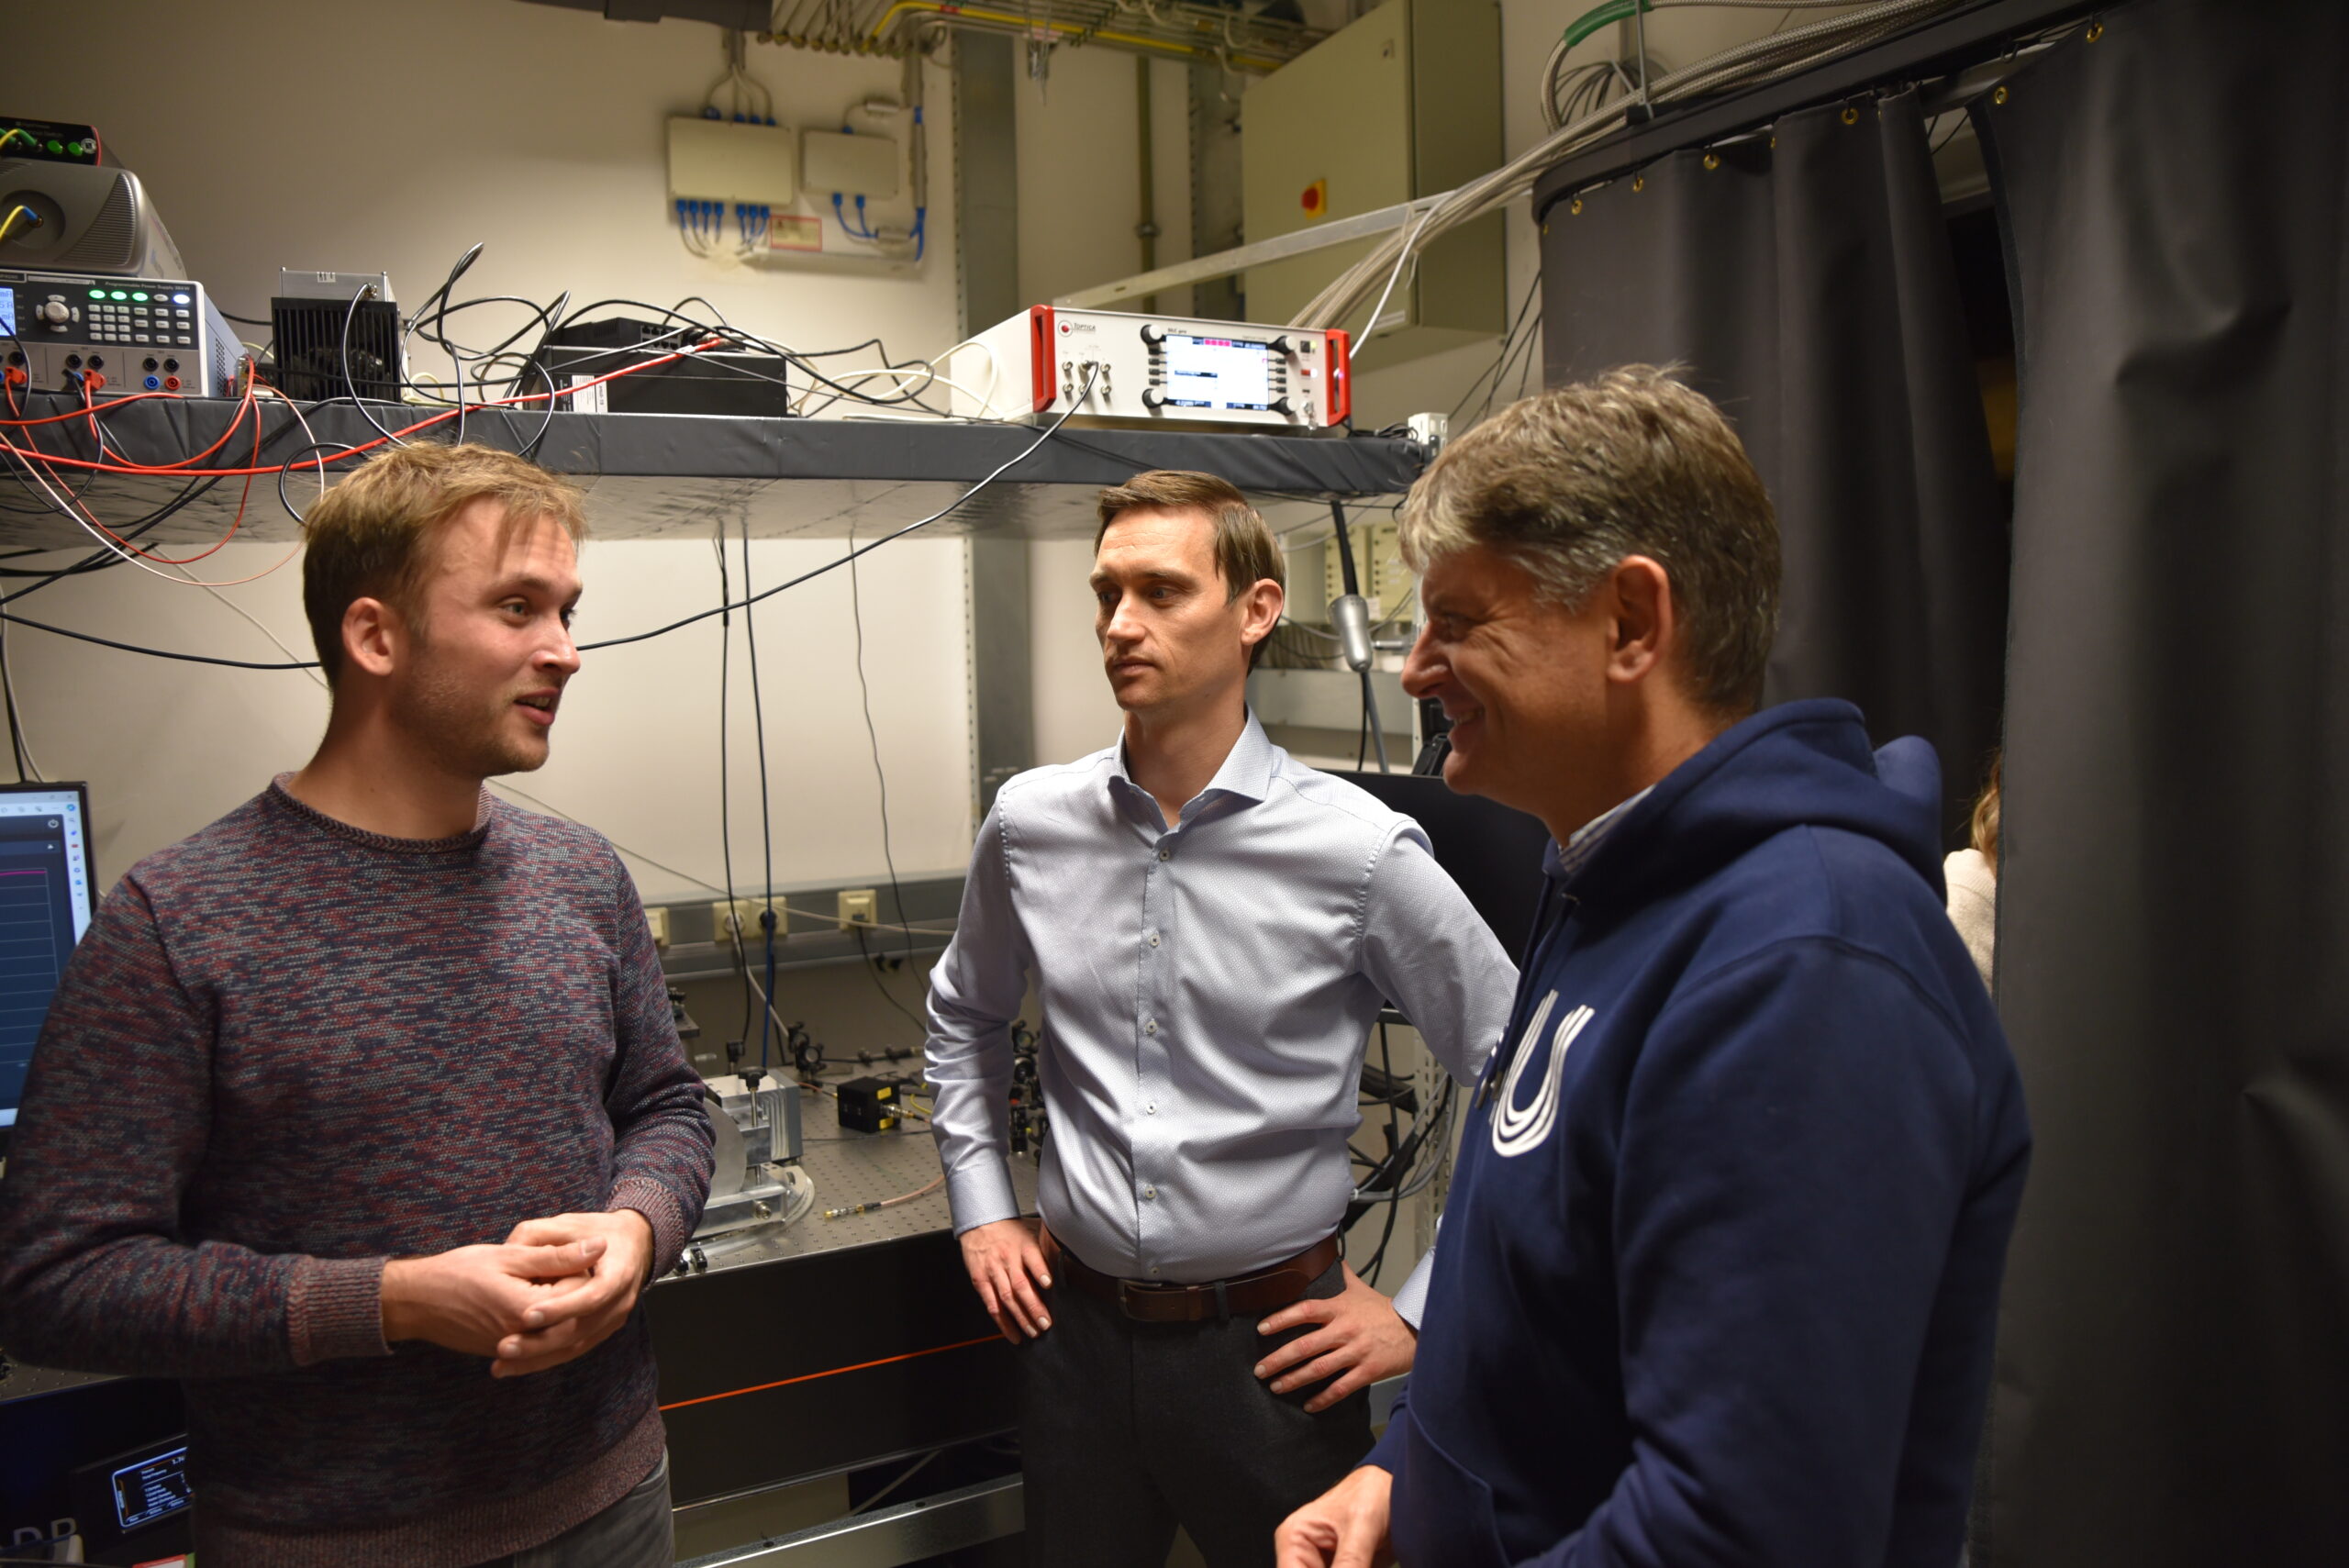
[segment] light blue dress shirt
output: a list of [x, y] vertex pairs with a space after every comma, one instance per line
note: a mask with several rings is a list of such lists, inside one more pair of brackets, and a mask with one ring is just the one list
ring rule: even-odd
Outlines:
[[1360, 1123], [1356, 1087], [1368, 1034], [1384, 1000], [1398, 1006], [1454, 1078], [1473, 1085], [1508, 1019], [1517, 971], [1464, 894], [1436, 864], [1419, 826], [1352, 784], [1294, 762], [1252, 717], [1214, 778], [1169, 828], [1157, 802], [1129, 777], [1120, 744], [1073, 763], [1030, 771], [1005, 784], [977, 838], [955, 936], [931, 974], [929, 1049], [937, 1137], [957, 1232], [1019, 1214], [1008, 1165], [1008, 1032], [1032, 975], [1042, 1008], [1040, 1073], [1052, 1126], [1039, 1183], [1039, 1207], [1055, 1237], [1095, 1270], [1143, 1282], [1198, 1283], [1246, 1274], [1296, 1256], [1337, 1229], [1353, 1186], [1346, 1140]]

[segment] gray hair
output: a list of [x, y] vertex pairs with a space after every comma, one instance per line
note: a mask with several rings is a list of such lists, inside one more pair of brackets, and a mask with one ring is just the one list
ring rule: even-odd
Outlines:
[[1777, 620], [1780, 557], [1775, 512], [1758, 474], [1720, 409], [1662, 368], [1631, 365], [1515, 403], [1450, 444], [1415, 484], [1399, 514], [1404, 561], [1415, 571], [1468, 548], [1485, 547], [1529, 573], [1542, 599], [1578, 611], [1601, 578], [1629, 555], [1645, 555], [1663, 566], [1673, 589], [1691, 695], [1708, 709], [1740, 716], [1757, 706]]

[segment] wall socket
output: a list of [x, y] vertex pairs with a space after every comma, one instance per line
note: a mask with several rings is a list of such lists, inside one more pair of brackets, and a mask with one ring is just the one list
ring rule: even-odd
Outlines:
[[[729, 904], [722, 900], [711, 904], [712, 940], [721, 947], [729, 947], [737, 930], [746, 944], [763, 938], [760, 922], [761, 900], [739, 899]], [[779, 905], [772, 905], [775, 917], [775, 935], [780, 938], [788, 934], [787, 911]]]
[[840, 930], [845, 931], [857, 925], [872, 926], [877, 924], [877, 890], [872, 889], [841, 890], [837, 895], [837, 907]]

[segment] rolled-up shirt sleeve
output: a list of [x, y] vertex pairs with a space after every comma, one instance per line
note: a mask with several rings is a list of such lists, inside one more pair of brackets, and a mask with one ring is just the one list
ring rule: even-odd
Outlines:
[[1438, 1061], [1464, 1086], [1475, 1084], [1506, 1026], [1518, 981], [1518, 970], [1466, 895], [1435, 861], [1422, 829], [1406, 818], [1397, 825], [1372, 871], [1364, 914], [1360, 962], [1362, 972], [1409, 1019]]
[[[1519, 976], [1516, 967], [1466, 895], [1435, 861], [1422, 830], [1408, 820], [1397, 827], [1373, 872], [1364, 920], [1362, 970], [1413, 1024], [1431, 1052], [1464, 1087], [1476, 1084], [1507, 1024]], [[1432, 1244], [1392, 1298], [1397, 1314], [1417, 1331], [1424, 1312], [1435, 1250]]]
[[1437, 1236], [1392, 1298], [1394, 1311], [1416, 1332], [1422, 1325], [1430, 1285], [1436, 1245], [1440, 1242], [1441, 1216], [1437, 1218]]
[[1005, 834], [998, 807], [990, 811], [979, 831], [965, 884], [955, 934], [931, 973], [928, 1006], [927, 1073], [934, 1092], [932, 1122], [956, 1233], [1019, 1215], [1009, 1167], [1008, 1102], [1013, 1059], [1008, 1032], [1024, 998], [1031, 960], [1013, 904]]

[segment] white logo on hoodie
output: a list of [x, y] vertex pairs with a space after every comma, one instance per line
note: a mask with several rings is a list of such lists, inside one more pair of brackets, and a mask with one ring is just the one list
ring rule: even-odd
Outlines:
[[1555, 990], [1548, 993], [1530, 1023], [1513, 1060], [1491, 1119], [1491, 1142], [1496, 1152], [1503, 1157], [1517, 1157], [1542, 1145], [1554, 1128], [1560, 1100], [1563, 1065], [1568, 1049], [1595, 1014], [1589, 1006], [1575, 1006], [1557, 1025], [1551, 1040], [1551, 1051], [1542, 1080], [1531, 1104], [1520, 1106], [1518, 1102], [1519, 1088], [1557, 996]]

